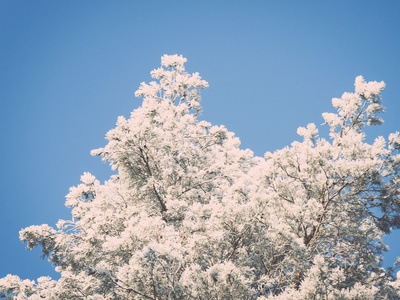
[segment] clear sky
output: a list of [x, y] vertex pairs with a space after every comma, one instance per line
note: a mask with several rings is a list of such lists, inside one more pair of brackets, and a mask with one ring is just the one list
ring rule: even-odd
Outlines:
[[[90, 150], [105, 146], [105, 133], [113, 127], [119, 115], [127, 115], [142, 102], [133, 95], [141, 82], [150, 80], [149, 72], [160, 65], [160, 57], [164, 54], [181, 54], [189, 60], [186, 65], [189, 72], [197, 72], [210, 83], [210, 88], [202, 93], [204, 110], [202, 118], [216, 125], [223, 124], [241, 139], [243, 148], [251, 148], [257, 156], [284, 147], [298, 138], [296, 128], [312, 122], [318, 125], [324, 122], [320, 113], [333, 111], [330, 99], [354, 90], [354, 78], [362, 74], [366, 80], [386, 81], [387, 86], [383, 94], [383, 102], [388, 111], [383, 115], [386, 124], [368, 131], [368, 140], [400, 130], [399, 103], [400, 73], [400, 2], [395, 0], [379, 1], [205, 1], [89, 1], [0, 0], [0, 117], [2, 166], [0, 176], [1, 191], [0, 228], [0, 278], [10, 273], [32, 279], [45, 275], [58, 277], [48, 262], [40, 260], [40, 251], [27, 251], [19, 240], [18, 232], [21, 228], [46, 223], [52, 226], [60, 219], [70, 219], [70, 210], [64, 207], [65, 196], [71, 186], [77, 185], [81, 174], [87, 170], [104, 182], [112, 172], [99, 158], [90, 156]], [[400, 236], [399, 232], [387, 240], [392, 250], [385, 256], [385, 262], [391, 264], [396, 256], [400, 256]]]

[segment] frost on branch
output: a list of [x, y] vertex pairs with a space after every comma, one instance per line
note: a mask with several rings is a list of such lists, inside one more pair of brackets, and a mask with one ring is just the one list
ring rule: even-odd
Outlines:
[[312, 140], [314, 143], [318, 135], [318, 130], [315, 125], [316, 124], [311, 123], [307, 125], [307, 128], [301, 127], [298, 128], [297, 133], [301, 136], [306, 140]]
[[145, 100], [158, 102], [165, 101], [169, 101], [181, 103], [185, 102], [187, 107], [198, 112], [201, 110], [199, 89], [203, 89], [208, 87], [208, 83], [206, 81], [202, 80], [198, 73], [190, 74], [186, 73], [185, 70], [184, 64], [187, 60], [181, 56], [175, 55], [164, 55], [162, 58], [162, 67], [151, 72], [152, 78], [159, 80], [159, 83], [153, 81], [148, 84], [142, 83], [138, 91], [135, 92], [136, 97], [144, 97]]
[[155, 81], [141, 84], [136, 96], [144, 98], [142, 105], [131, 113], [130, 118], [119, 117], [115, 128], [106, 133], [107, 145], [91, 152], [111, 165], [116, 174], [102, 184], [91, 173], [84, 173], [78, 186], [70, 188], [65, 204], [72, 209], [71, 220], [59, 220], [56, 230], [47, 225], [33, 226], [21, 230], [20, 237], [30, 250], [38, 245], [60, 275], [59, 281], [42, 276], [35, 282], [10, 275], [0, 280], [0, 297], [14, 299], [259, 299], [400, 299], [400, 285], [397, 273], [399, 262], [386, 270], [382, 268], [382, 255], [387, 249], [382, 237], [400, 226], [399, 132], [390, 134], [388, 140], [378, 136], [372, 144], [365, 143], [364, 126], [382, 123], [377, 116], [383, 109], [380, 95], [385, 83], [367, 82], [357, 76], [355, 93], [347, 93], [332, 102], [337, 111], [323, 114], [330, 131], [330, 139], [320, 137], [316, 125], [311, 123], [297, 131], [304, 139], [280, 150], [265, 154], [265, 158], [255, 157], [251, 151], [240, 149], [240, 140], [223, 126], [214, 126], [208, 122], [198, 120], [200, 105], [200, 90], [209, 86], [197, 73], [187, 74], [184, 65], [187, 59], [177, 55], [163, 55], [160, 68], [150, 72]]
[[381, 93], [385, 86], [385, 82], [365, 82], [363, 76], [357, 76], [355, 83], [355, 93], [344, 93], [340, 99], [336, 98], [332, 99], [333, 106], [338, 110], [338, 114], [328, 113], [324, 113], [323, 117], [325, 121], [331, 128], [331, 138], [332, 138], [338, 141], [345, 135], [347, 135], [351, 130], [361, 134], [362, 128], [366, 125], [379, 125], [383, 123], [383, 120], [376, 115], [384, 111], [381, 101]]

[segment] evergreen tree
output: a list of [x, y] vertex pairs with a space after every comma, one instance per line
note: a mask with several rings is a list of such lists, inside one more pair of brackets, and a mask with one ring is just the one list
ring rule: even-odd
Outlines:
[[356, 78], [355, 93], [346, 93], [339, 99], [332, 99], [338, 113], [324, 113], [323, 117], [330, 128], [330, 139], [319, 138], [315, 124], [297, 130], [304, 140], [272, 153], [266, 153], [265, 158], [255, 157], [250, 150], [240, 150], [240, 140], [224, 127], [197, 120], [201, 111], [200, 90], [209, 86], [197, 73], [189, 74], [184, 69], [185, 57], [163, 55], [160, 67], [150, 73], [156, 81], [141, 84], [136, 96], [144, 98], [142, 106], [133, 111], [129, 120], [119, 116], [116, 127], [107, 133], [108, 145], [92, 152], [111, 165], [116, 174], [103, 184], [87, 172], [81, 178], [82, 184], [71, 188], [65, 204], [72, 209], [72, 220], [59, 220], [56, 230], [47, 225], [33, 226], [20, 231], [20, 237], [30, 249], [40, 246], [61, 277], [58, 281], [43, 276], [35, 282], [10, 275], [0, 280], [0, 296], [9, 299], [286, 299], [400, 299], [400, 281], [394, 274], [397, 265], [386, 270], [382, 267], [382, 253], [388, 249], [381, 238], [400, 226], [400, 153], [400, 133], [390, 135], [387, 142], [380, 136], [372, 145], [365, 142], [364, 126], [383, 123], [378, 115], [383, 109], [380, 95], [385, 83], [367, 82], [360, 76]]

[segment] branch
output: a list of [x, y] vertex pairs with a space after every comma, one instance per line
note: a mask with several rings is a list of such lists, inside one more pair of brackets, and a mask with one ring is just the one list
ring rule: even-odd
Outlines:
[[228, 262], [232, 257], [236, 251], [238, 247], [240, 242], [244, 235], [250, 228], [250, 226], [248, 226], [240, 235], [236, 241], [234, 242], [233, 249], [227, 259]]

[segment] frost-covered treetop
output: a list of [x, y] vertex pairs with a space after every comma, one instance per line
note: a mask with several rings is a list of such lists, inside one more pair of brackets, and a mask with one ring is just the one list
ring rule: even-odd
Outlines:
[[152, 78], [159, 80], [159, 82], [152, 81], [148, 84], [142, 82], [140, 88], [135, 92], [136, 97], [144, 97], [146, 101], [149, 98], [158, 101], [167, 98], [171, 101], [175, 102], [176, 100], [180, 105], [183, 101], [192, 109], [196, 110], [197, 112], [201, 110], [200, 101], [199, 89], [203, 89], [208, 87], [208, 83], [206, 81], [202, 80], [198, 73], [190, 74], [186, 73], [185, 70], [184, 64], [187, 60], [181, 56], [175, 55], [164, 55], [161, 60], [161, 67], [152, 71], [151, 74]]
[[214, 126], [208, 122], [197, 120], [200, 109], [200, 90], [209, 86], [197, 73], [187, 74], [184, 65], [187, 59], [177, 55], [163, 55], [160, 68], [150, 72], [154, 81], [141, 84], [135, 96], [143, 98], [142, 106], [131, 113], [130, 118], [118, 117], [116, 126], [106, 134], [107, 145], [91, 152], [111, 165], [116, 174], [102, 184], [93, 175], [86, 172], [81, 176], [81, 185], [71, 187], [65, 203], [71, 209], [71, 220], [60, 220], [55, 229], [48, 225], [31, 226], [20, 231], [20, 239], [31, 249], [39, 246], [60, 275], [58, 281], [44, 276], [36, 280], [21, 280], [18, 276], [10, 275], [0, 279], [0, 299], [89, 299], [93, 300], [118, 299], [255, 299], [259, 300], [316, 299], [400, 299], [399, 258], [392, 268], [382, 268], [382, 255], [387, 249], [382, 237], [400, 227], [400, 138], [398, 132], [389, 135], [388, 141], [379, 136], [371, 145], [365, 142], [364, 127], [383, 123], [378, 114], [384, 111], [381, 100], [384, 82], [367, 82], [360, 76], [356, 78], [354, 93], [347, 93], [331, 101], [336, 111], [322, 114], [330, 130], [329, 138], [320, 137], [317, 126], [311, 123], [297, 131], [303, 139], [273, 153], [267, 152], [264, 158], [255, 157], [251, 151], [240, 149], [240, 140], [223, 126]]
[[182, 55], [163, 55], [161, 58], [161, 65], [165, 67], [175, 67], [179, 73], [185, 71], [184, 64], [186, 61], [187, 63], [187, 59], [182, 57]]
[[376, 115], [384, 111], [381, 101], [381, 93], [385, 86], [385, 82], [365, 82], [363, 76], [358, 76], [355, 81], [355, 93], [344, 93], [341, 98], [333, 98], [332, 101], [333, 106], [337, 109], [338, 113], [323, 113], [323, 117], [325, 121], [331, 128], [331, 137], [334, 139], [340, 139], [345, 134], [345, 130], [354, 130], [359, 133], [365, 125], [378, 125], [383, 123], [383, 120]]

